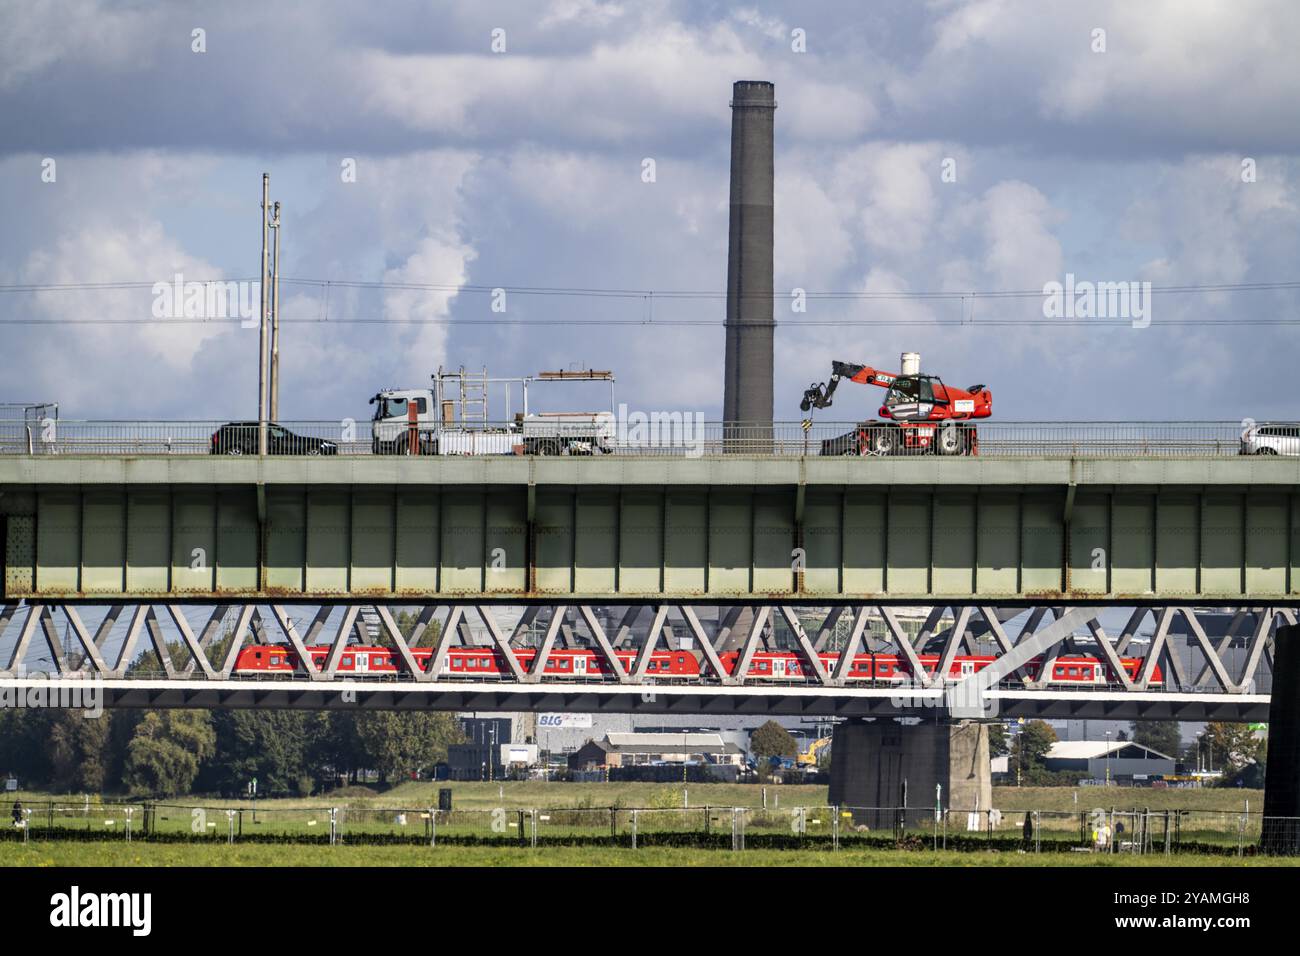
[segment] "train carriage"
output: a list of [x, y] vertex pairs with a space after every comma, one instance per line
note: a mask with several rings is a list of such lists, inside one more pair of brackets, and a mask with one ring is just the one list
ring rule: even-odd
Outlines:
[[[500, 680], [512, 676], [501, 650], [493, 647], [457, 647], [448, 649], [437, 676], [448, 679]], [[542, 674], [544, 679], [560, 681], [614, 680], [618, 678], [604, 654], [588, 649], [552, 649]], [[277, 644], [248, 646], [237, 653], [234, 674], [241, 676], [307, 676], [291, 646]], [[395, 678], [405, 673], [405, 666], [396, 650], [377, 646], [352, 645], [341, 652], [335, 673], [351, 677]], [[1101, 687], [1122, 683], [1108, 663], [1083, 654], [1050, 658], [1051, 673], [1046, 683], [1052, 686]], [[815, 671], [798, 652], [760, 651], [751, 655], [745, 680], [797, 683], [816, 681]], [[911, 684], [915, 679], [911, 662], [904, 656], [868, 653], [856, 655], [845, 675], [847, 681], [877, 684]], [[664, 650], [652, 653], [644, 671], [646, 679], [654, 682], [696, 680], [705, 674], [694, 651]], [[994, 656], [955, 655], [944, 678], [955, 682], [980, 672], [996, 661]], [[317, 671], [328, 667], [330, 646], [315, 644], [306, 650]], [[536, 661], [537, 649], [523, 648], [514, 651], [520, 669], [530, 673]], [[926, 679], [931, 679], [943, 660], [938, 654], [917, 655]], [[742, 654], [732, 651], [718, 655], [726, 676], [735, 676]], [[617, 650], [614, 655], [625, 674], [634, 672], [638, 651]], [[1119, 662], [1130, 680], [1138, 680], [1145, 662], [1139, 658], [1125, 658]], [[415, 648], [410, 652], [416, 666], [426, 671], [435, 653], [432, 648]], [[1039, 656], [1027, 662], [1022, 671], [1035, 682], [1048, 662]], [[822, 652], [817, 656], [824, 670], [831, 674], [838, 668], [839, 654]], [[1154, 666], [1148, 686], [1163, 687], [1162, 669]]]

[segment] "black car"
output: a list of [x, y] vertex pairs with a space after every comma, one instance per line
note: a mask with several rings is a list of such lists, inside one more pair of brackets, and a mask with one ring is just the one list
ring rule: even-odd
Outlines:
[[[338, 445], [334, 442], [323, 439], [298, 435], [279, 425], [267, 423], [267, 453], [274, 455], [306, 455], [313, 456], [338, 454]], [[258, 454], [259, 443], [258, 438], [259, 422], [240, 422], [224, 424], [211, 437], [210, 454], [251, 455]]]

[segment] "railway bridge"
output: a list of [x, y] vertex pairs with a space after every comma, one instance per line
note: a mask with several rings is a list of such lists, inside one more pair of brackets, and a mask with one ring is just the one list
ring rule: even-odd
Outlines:
[[[942, 784], [954, 806], [987, 806], [987, 760], [987, 716], [1260, 720], [1268, 714], [1279, 628], [1294, 623], [1300, 591], [1299, 461], [1210, 450], [1189, 453], [1150, 443], [1003, 453], [988, 441], [978, 457], [867, 458], [796, 453], [572, 456], [210, 456], [201, 448], [28, 448], [0, 456], [0, 513], [4, 550], [0, 637], [0, 691], [31, 689], [48, 674], [62, 687], [89, 680], [108, 706], [473, 708], [838, 716], [834, 787], [844, 803], [890, 805], [902, 779]], [[373, 606], [396, 673], [366, 679], [339, 670], [346, 649], [367, 640], [358, 615]], [[288, 679], [253, 679], [233, 666], [245, 643], [280, 645], [305, 663]], [[556, 647], [585, 647], [609, 664], [600, 680], [560, 681], [542, 673]], [[449, 677], [442, 666], [455, 646], [488, 644], [501, 671], [487, 678]], [[665, 679], [647, 669], [662, 648], [690, 649], [701, 665], [691, 680]], [[749, 665], [777, 643], [801, 662], [798, 679], [763, 679]], [[855, 658], [882, 654], [901, 664], [905, 680], [855, 677]], [[1092, 661], [1095, 683], [1054, 678], [1056, 661]], [[1207, 609], [1231, 611], [1231, 629], [1212, 632], [1202, 623]], [[903, 606], [924, 609], [918, 629], [899, 625]], [[152, 648], [156, 673], [134, 666]], [[319, 664], [308, 649], [330, 648]]]

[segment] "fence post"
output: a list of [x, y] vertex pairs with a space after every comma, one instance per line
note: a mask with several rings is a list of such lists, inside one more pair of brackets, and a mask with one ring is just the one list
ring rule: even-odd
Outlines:
[[436, 847], [436, 816], [437, 810], [433, 807], [429, 807], [428, 811], [430, 842], [430, 848]]
[[631, 830], [632, 842], [631, 840], [632, 849], [637, 849], [637, 827], [638, 811], [634, 808], [631, 812]]
[[832, 841], [834, 850], [839, 850], [839, 828], [840, 810], [838, 805], [831, 808], [832, 816]]
[[[228, 845], [233, 845], [234, 839], [234, 822], [236, 810], [227, 809], [226, 813], [228, 821]], [[207, 823], [200, 818], [200, 821], [206, 830]]]
[[134, 808], [127, 806], [124, 810], [124, 827], [125, 839], [127, 843], [131, 843], [131, 826]]
[[531, 845], [534, 850], [537, 846], [538, 822], [538, 814], [539, 812], [537, 808], [533, 808], [530, 812], [531, 816]]

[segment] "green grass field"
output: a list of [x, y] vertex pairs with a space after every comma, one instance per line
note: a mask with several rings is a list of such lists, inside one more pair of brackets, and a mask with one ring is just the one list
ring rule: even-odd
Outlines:
[[[1234, 854], [1258, 841], [1260, 791], [1031, 788], [996, 788], [994, 803], [1003, 813], [992, 828], [979, 816], [970, 831], [965, 814], [949, 814], [945, 831], [926, 823], [911, 832], [907, 849], [895, 848], [892, 830], [870, 832], [844, 810], [838, 819], [827, 805], [826, 787], [773, 785], [764, 789], [755, 785], [507, 782], [410, 783], [380, 793], [358, 786], [320, 798], [259, 800], [255, 813], [249, 802], [187, 797], [155, 806], [144, 841], [144, 810], [138, 803], [129, 818], [124, 805], [78, 796], [20, 793], [31, 813], [31, 843], [22, 845], [15, 830], [0, 831], [0, 864], [135, 864], [145, 865], [276, 864], [506, 865], [533, 864], [858, 865], [887, 862], [915, 865], [1019, 865], [1120, 865], [1157, 861], [1221, 865], [1242, 862]], [[1148, 857], [1079, 853], [1088, 841], [1086, 817], [1096, 808], [1157, 813], [1151, 826], [1156, 852]], [[1025, 811], [1038, 809], [1043, 855], [1018, 853]], [[438, 846], [431, 851], [428, 807], [436, 805], [440, 788], [452, 788], [454, 811], [435, 815]], [[733, 807], [749, 808], [740, 816], [748, 848], [741, 854], [730, 851]], [[332, 807], [340, 808], [333, 820], [342, 845], [328, 846]], [[1175, 852], [1168, 857], [1162, 852], [1166, 831]], [[129, 819], [136, 839], [127, 845], [124, 830]], [[946, 840], [961, 852], [934, 850]], [[1135, 818], [1122, 817], [1130, 839]], [[1254, 812], [1242, 822], [1247, 800]], [[829, 849], [837, 832], [842, 848]], [[535, 830], [539, 848], [528, 848]]]
[[[364, 787], [352, 787], [324, 796], [259, 800], [259, 809], [311, 809], [341, 806], [418, 810], [437, 804], [439, 789], [451, 788], [455, 809], [473, 810], [547, 808], [607, 808], [703, 806], [759, 808], [762, 804], [764, 788], [753, 784], [671, 784], [626, 782], [574, 783], [526, 781], [478, 782], [406, 782], [379, 793]], [[1006, 813], [1022, 813], [1028, 810], [1070, 812], [1098, 807], [1235, 811], [1241, 811], [1248, 800], [1252, 812], [1263, 808], [1263, 790], [1214, 788], [1181, 790], [1138, 788], [994, 787], [994, 805]], [[766, 788], [768, 809], [826, 805], [828, 787], [820, 785], [771, 785]], [[54, 800], [70, 806], [81, 806], [87, 799], [82, 795], [61, 795], [36, 792], [21, 792], [5, 797], [30, 803]], [[212, 808], [249, 807], [249, 801], [187, 796], [170, 802]], [[91, 796], [90, 805], [114, 802], [114, 798]]]
[[82, 844], [63, 842], [39, 844], [35, 841], [29, 845], [0, 844], [0, 866], [43, 866], [485, 866], [907, 866], [972, 867], [1067, 866], [1137, 867], [1174, 865], [1223, 867], [1296, 864], [1294, 860], [1245, 857], [1153, 854], [1145, 856], [1074, 853], [1037, 854], [1016, 852], [844, 849], [839, 851], [721, 850], [655, 847], [638, 849], [616, 848], [556, 847], [542, 848], [442, 846], [372, 846], [162, 845], [136, 843]]

